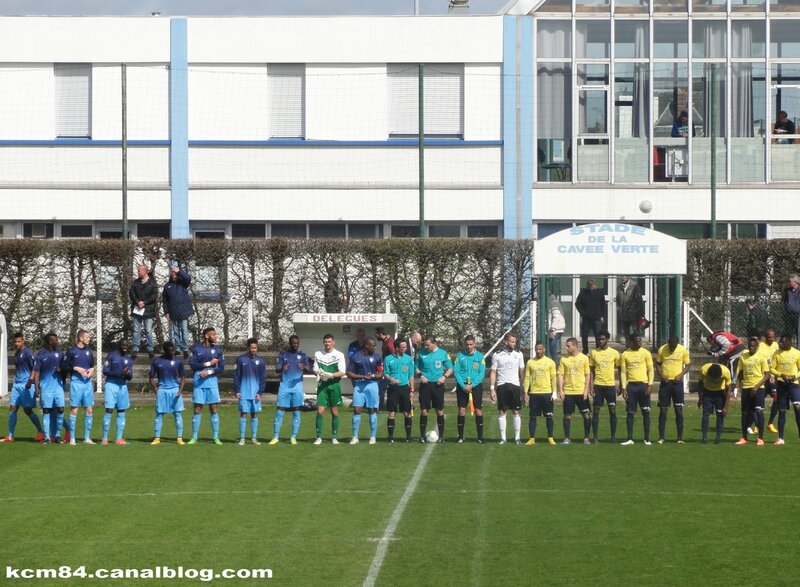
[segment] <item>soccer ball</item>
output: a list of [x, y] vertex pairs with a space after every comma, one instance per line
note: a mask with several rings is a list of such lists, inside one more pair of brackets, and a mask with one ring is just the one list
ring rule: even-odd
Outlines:
[[438, 431], [434, 429], [426, 432], [426, 438], [427, 442], [431, 443], [435, 443], [439, 440], [439, 436]]
[[639, 204], [639, 208], [642, 213], [648, 213], [652, 211], [653, 205], [651, 201], [649, 200], [644, 200]]

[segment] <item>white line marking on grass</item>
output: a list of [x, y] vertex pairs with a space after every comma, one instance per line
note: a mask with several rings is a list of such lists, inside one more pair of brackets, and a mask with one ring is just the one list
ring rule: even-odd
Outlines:
[[[0, 502], [15, 502], [78, 499], [128, 498], [148, 498], [185, 496], [252, 495], [302, 494], [383, 495], [391, 494], [393, 490], [349, 489], [336, 490], [332, 489], [269, 489], [263, 490], [219, 491], [214, 490], [200, 491], [147, 492], [71, 494], [34, 496], [0, 496]], [[636, 491], [614, 490], [616, 494], [638, 497], [656, 496], [675, 497], [706, 497], [800, 499], [800, 495], [784, 494], [698, 492], [692, 491]], [[576, 494], [607, 495], [608, 489], [580, 489], [566, 488], [562, 489], [550, 488], [545, 489], [523, 488], [521, 489], [493, 489], [429, 490], [430, 493], [493, 494]], [[427, 459], [426, 452], [420, 462]]]
[[429, 444], [418, 463], [413, 475], [398, 503], [390, 519], [378, 544], [375, 555], [370, 566], [366, 577], [363, 584], [364, 587], [371, 587], [375, 585], [378, 576], [389, 545], [393, 538], [398, 525], [408, 503], [415, 492], [421, 478], [434, 448], [436, 444]]

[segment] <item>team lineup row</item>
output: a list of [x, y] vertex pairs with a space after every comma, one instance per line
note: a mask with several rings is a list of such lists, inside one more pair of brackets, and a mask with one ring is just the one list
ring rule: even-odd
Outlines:
[[[387, 441], [394, 444], [397, 413], [403, 414], [404, 442], [411, 442], [415, 394], [419, 405], [419, 442], [445, 441], [445, 381], [452, 375], [456, 381], [458, 443], [464, 443], [467, 410], [474, 416], [478, 443], [483, 443], [483, 394], [487, 359], [476, 347], [475, 337], [468, 336], [454, 361], [432, 336], [393, 339], [378, 329], [383, 351], [377, 352], [377, 341], [361, 333], [348, 348], [348, 356], [336, 349], [333, 335], [324, 335], [323, 348], [310, 357], [300, 350], [300, 338], [291, 335], [288, 347], [278, 355], [274, 370], [280, 377], [271, 445], [278, 444], [285, 413], [292, 413], [290, 444], [296, 444], [304, 405], [303, 375], [314, 374], [317, 378], [316, 444], [322, 444], [324, 413], [331, 411], [331, 443], [339, 444], [339, 413], [343, 405], [341, 379], [346, 376], [353, 383], [352, 444], [358, 444], [362, 413], [368, 414], [370, 444], [377, 443], [378, 411], [387, 410]], [[512, 411], [513, 442], [521, 445], [521, 413], [523, 404], [530, 407], [527, 445], [535, 445], [538, 418], [545, 417], [547, 443], [554, 444], [554, 399], [563, 401], [563, 444], [571, 444], [571, 418], [577, 408], [583, 419], [583, 443], [597, 443], [601, 410], [607, 407], [611, 442], [617, 442], [617, 397], [622, 396], [626, 405], [626, 445], [634, 444], [635, 413], [642, 412], [644, 445], [650, 445], [650, 405], [656, 371], [660, 377], [658, 443], [664, 443], [669, 409], [673, 407], [678, 443], [683, 443], [685, 394], [684, 379], [690, 367], [689, 353], [673, 336], [655, 355], [641, 346], [641, 337], [635, 334], [622, 354], [608, 346], [610, 333], [601, 331], [589, 356], [579, 352], [576, 338], [566, 339], [566, 353], [557, 363], [545, 355], [545, 343], [536, 343], [534, 356], [525, 362], [514, 333], [505, 334], [503, 348], [492, 354], [488, 376], [490, 400], [498, 405], [499, 443], [507, 443], [507, 412]], [[766, 394], [774, 397], [769, 429], [778, 435], [775, 445], [784, 445], [785, 415], [791, 403], [800, 432], [800, 351], [793, 347], [791, 335], [783, 335], [777, 343], [774, 332], [768, 330], [764, 340], [752, 335], [734, 368], [710, 361], [701, 367], [698, 378], [698, 407], [702, 407], [702, 443], [708, 442], [711, 414], [716, 416], [714, 442], [719, 444], [732, 392], [741, 389], [742, 433], [736, 444], [747, 444], [749, 432], [757, 434], [757, 445], [764, 445]], [[84, 408], [84, 444], [96, 444], [91, 440], [95, 361], [90, 333], [81, 329], [75, 345], [64, 353], [54, 332], [44, 336], [44, 348], [34, 356], [21, 333], [14, 334], [16, 370], [10, 400], [8, 435], [1, 442], [14, 441], [19, 407], [32, 420], [39, 441], [75, 444], [78, 409]], [[202, 341], [192, 346], [188, 362], [193, 374], [191, 439], [183, 442], [185, 368], [172, 342], [163, 343], [163, 354], [152, 361], [148, 376], [156, 394], [153, 445], [160, 444], [163, 416], [173, 414], [178, 445], [197, 443], [204, 405], [208, 404], [213, 442], [220, 445], [218, 407], [220, 400], [218, 377], [225, 369], [225, 359], [214, 328], [205, 328]], [[258, 424], [267, 377], [266, 361], [258, 353], [258, 340], [248, 339], [246, 352], [237, 358], [232, 376], [239, 409], [239, 445], [245, 444], [248, 415], [251, 442], [258, 445]], [[104, 408], [101, 444], [107, 444], [113, 416], [116, 411], [116, 444], [124, 444], [125, 412], [130, 406], [127, 384], [133, 377], [134, 362], [126, 339], [103, 360]], [[70, 413], [65, 417], [65, 379], [70, 378]], [[428, 431], [429, 411], [435, 412], [437, 428]], [[38, 399], [42, 412], [41, 421], [34, 410]], [[771, 423], [777, 413], [778, 429]]]

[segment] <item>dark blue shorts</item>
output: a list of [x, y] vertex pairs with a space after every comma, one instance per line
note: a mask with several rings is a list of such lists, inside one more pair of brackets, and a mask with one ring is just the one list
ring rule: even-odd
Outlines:
[[606, 386], [596, 385], [592, 388], [595, 394], [594, 399], [594, 407], [597, 408], [602, 407], [606, 402], [611, 407], [616, 406], [616, 401], [617, 395], [615, 386]]
[[642, 411], [642, 412], [650, 410], [650, 396], [647, 390], [648, 386], [647, 383], [639, 382], [629, 382], [626, 389], [628, 396], [626, 407], [628, 413], [635, 413], [639, 407]]
[[724, 407], [726, 391], [714, 391], [704, 390], [703, 392], [702, 405], [703, 413], [709, 414], [713, 411], [720, 413]]
[[574, 413], [576, 406], [581, 413], [588, 413], [590, 410], [590, 404], [588, 399], [584, 399], [582, 395], [565, 395], [563, 403], [563, 407], [564, 415], [570, 415]]
[[790, 403], [797, 407], [800, 407], [800, 386], [796, 383], [790, 383], [779, 380], [776, 380], [778, 409], [780, 410], [784, 410], [788, 409]]
[[521, 389], [519, 386], [509, 383], [505, 383], [498, 386], [496, 390], [497, 401], [498, 409], [501, 411], [511, 410], [516, 411], [520, 410], [522, 401], [521, 396]]
[[548, 393], [533, 393], [535, 394], [529, 394], [530, 417], [545, 416], [553, 416], [553, 405], [552, 394]]
[[676, 407], [682, 407], [685, 405], [684, 400], [684, 389], [683, 380], [679, 381], [668, 381], [661, 384], [658, 397], [658, 405], [662, 408], [669, 408], [672, 404]]
[[754, 395], [751, 389], [746, 388], [742, 390], [741, 403], [741, 408], [742, 412], [746, 412], [763, 411], [765, 407], [765, 398], [766, 394], [763, 386], [758, 389], [758, 390]]

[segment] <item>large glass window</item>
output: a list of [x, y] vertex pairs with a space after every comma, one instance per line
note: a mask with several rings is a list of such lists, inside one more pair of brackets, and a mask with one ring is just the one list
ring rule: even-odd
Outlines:
[[766, 118], [766, 91], [765, 68], [763, 64], [753, 63], [733, 63], [732, 67], [731, 100], [731, 182], [739, 183], [763, 182], [765, 178], [765, 142], [768, 131], [768, 122]]
[[538, 180], [560, 182], [571, 181], [572, 157], [571, 139], [572, 133], [572, 88], [571, 69], [568, 63], [539, 63], [537, 71], [537, 127], [538, 131], [537, 156], [539, 169]]
[[576, 0], [576, 11], [584, 13], [590, 12], [593, 13], [609, 13], [610, 4], [609, 0]]
[[695, 58], [724, 58], [726, 55], [726, 39], [727, 25], [725, 21], [719, 20], [709, 21], [695, 20], [693, 23], [693, 31], [692, 56]]
[[731, 31], [732, 57], [737, 58], [763, 58], [765, 55], [765, 47], [766, 43], [765, 32], [766, 28], [765, 21], [731, 21]]
[[686, 0], [653, 0], [654, 13], [679, 13], [686, 12], [687, 8], [687, 4]]
[[688, 56], [688, 22], [684, 20], [680, 21], [674, 21], [665, 20], [654, 22], [654, 27], [653, 50], [655, 58], [668, 58], [672, 59], [685, 58]]
[[775, 181], [800, 181], [800, 150], [798, 146], [800, 139], [797, 129], [798, 116], [800, 116], [800, 64], [777, 64], [772, 66], [771, 79], [771, 103], [772, 119], [769, 125], [770, 135], [771, 179]]
[[727, 6], [727, 0], [693, 0], [692, 4], [694, 13], [725, 13]]
[[615, 182], [647, 182], [649, 178], [648, 167], [648, 141], [650, 116], [649, 111], [649, 97], [648, 92], [649, 84], [647, 63], [618, 63], [615, 68], [614, 99], [615, 156], [614, 175]]
[[618, 14], [649, 14], [649, 0], [615, 0], [615, 12]]
[[699, 116], [700, 128], [695, 125], [696, 134], [693, 140], [692, 159], [692, 182], [709, 182], [711, 175], [711, 140], [716, 142], [716, 177], [719, 182], [725, 182], [726, 158], [725, 151], [726, 121], [727, 117], [726, 106], [726, 71], [723, 63], [694, 63], [692, 73], [692, 99], [693, 109]]
[[649, 57], [649, 21], [625, 20], [623, 21], [615, 21], [615, 58], [638, 58], [643, 59]]
[[740, 12], [763, 13], [765, 4], [764, 0], [731, 0], [731, 10], [734, 12]]
[[697, 129], [697, 119], [696, 112], [689, 113], [688, 68], [687, 63], [654, 63], [653, 68], [653, 113], [654, 125], [653, 175], [654, 181], [688, 181], [688, 137], [691, 133], [689, 129]]
[[542, 59], [559, 58], [569, 58], [571, 55], [571, 23], [567, 20], [537, 20], [537, 57]]
[[588, 58], [608, 58], [610, 55], [610, 20], [579, 20], [576, 24], [576, 49], [577, 57]]
[[770, 56], [773, 58], [793, 58], [800, 57], [800, 34], [798, 34], [799, 24], [797, 20], [784, 20], [770, 19]]

